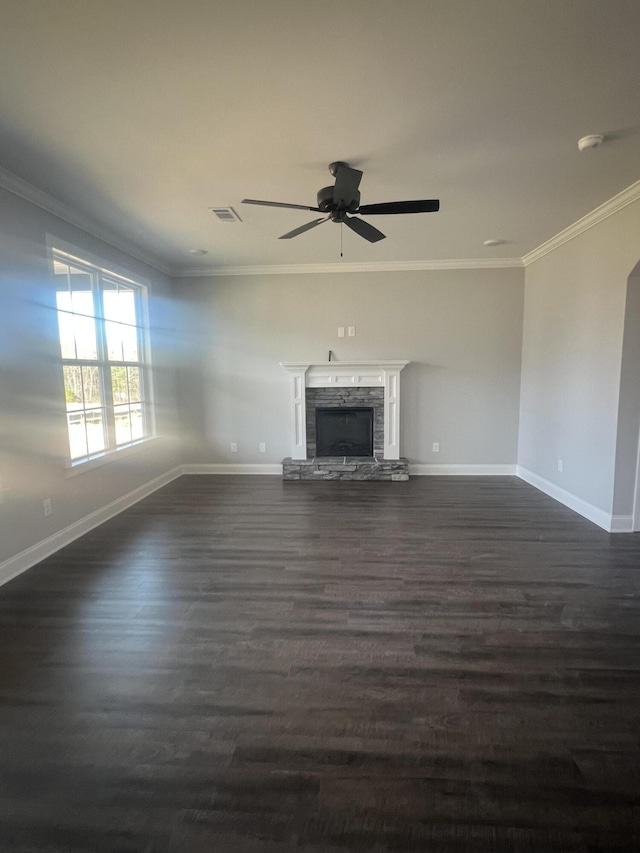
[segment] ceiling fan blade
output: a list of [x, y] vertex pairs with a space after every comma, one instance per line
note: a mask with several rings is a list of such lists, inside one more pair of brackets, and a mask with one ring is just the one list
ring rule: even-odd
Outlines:
[[386, 235], [367, 222], [356, 217], [349, 217], [345, 216], [344, 223], [352, 230], [360, 236], [372, 243], [385, 239]]
[[293, 209], [320, 211], [319, 207], [313, 207], [286, 203], [282, 203], [270, 201], [251, 199], [243, 199], [242, 203], [265, 206]]
[[291, 231], [281, 236], [279, 239], [289, 239], [299, 235], [315, 227], [324, 222], [328, 221], [330, 217], [314, 220]]
[[437, 212], [440, 207], [440, 202], [436, 199], [430, 200], [418, 200], [391, 202], [360, 206], [357, 211], [358, 214], [368, 215], [383, 214], [402, 214], [432, 212]]
[[336, 179], [333, 194], [333, 199], [336, 205], [343, 205], [347, 207], [355, 200], [359, 198], [358, 193], [358, 188], [363, 175], [362, 171], [351, 168], [347, 166], [339, 166], [336, 173]]

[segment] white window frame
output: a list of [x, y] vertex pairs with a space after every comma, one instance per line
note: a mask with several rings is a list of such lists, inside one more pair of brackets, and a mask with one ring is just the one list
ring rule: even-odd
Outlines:
[[[54, 262], [59, 261], [87, 271], [95, 282], [100, 305], [106, 282], [119, 283], [135, 290], [138, 361], [110, 361], [106, 349], [106, 319], [100, 315], [95, 318], [98, 359], [62, 358], [57, 318], [58, 310], [56, 304], [56, 328], [60, 369], [60, 383], [64, 412], [67, 449], [65, 464], [67, 476], [71, 476], [121, 458], [157, 440], [154, 383], [154, 375], [152, 363], [148, 304], [150, 284], [146, 279], [134, 279], [127, 272], [105, 262], [89, 253], [48, 236], [48, 246], [51, 272], [55, 279]], [[64, 365], [81, 366], [85, 364], [98, 367], [101, 378], [102, 398], [101, 407], [105, 409], [106, 421], [104, 426], [106, 446], [103, 450], [72, 459], [69, 438], [68, 416], [64, 388]], [[119, 445], [115, 444], [115, 411], [111, 384], [110, 367], [131, 366], [138, 367], [141, 371], [144, 397], [146, 434], [140, 438]]]

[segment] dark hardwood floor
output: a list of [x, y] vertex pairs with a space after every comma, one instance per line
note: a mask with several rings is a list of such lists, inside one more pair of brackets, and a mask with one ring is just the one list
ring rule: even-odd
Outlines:
[[629, 853], [640, 849], [640, 534], [611, 536], [520, 481], [512, 478], [416, 478], [407, 483], [283, 483], [276, 477], [183, 477], [0, 589], [0, 850], [25, 853], [95, 851], [255, 853], [366, 851]]

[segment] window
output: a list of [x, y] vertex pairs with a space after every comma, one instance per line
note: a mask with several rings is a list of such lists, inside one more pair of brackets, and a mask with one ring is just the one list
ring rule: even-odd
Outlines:
[[150, 397], [151, 384], [148, 359], [148, 331], [145, 321], [146, 287], [58, 251], [54, 251], [54, 270], [56, 278], [56, 302], [71, 462], [77, 464], [131, 445], [153, 435], [153, 415]]

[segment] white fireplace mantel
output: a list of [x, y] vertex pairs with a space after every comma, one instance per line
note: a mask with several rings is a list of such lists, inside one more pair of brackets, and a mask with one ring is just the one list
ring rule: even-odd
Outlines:
[[400, 459], [400, 372], [410, 362], [403, 360], [384, 360], [382, 361], [336, 361], [316, 363], [300, 362], [282, 362], [281, 364], [292, 376], [292, 459], [307, 459], [305, 389], [327, 387], [384, 387], [384, 459]]

